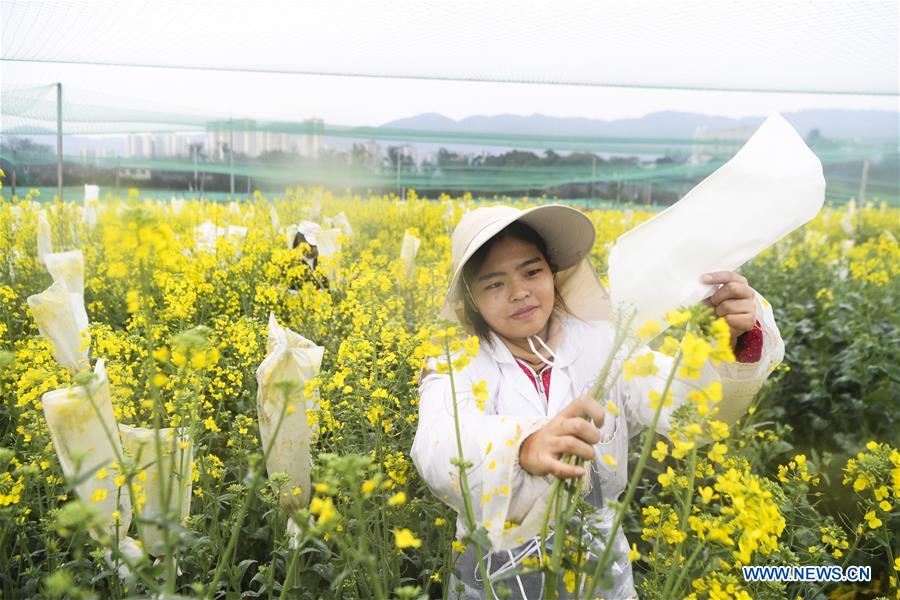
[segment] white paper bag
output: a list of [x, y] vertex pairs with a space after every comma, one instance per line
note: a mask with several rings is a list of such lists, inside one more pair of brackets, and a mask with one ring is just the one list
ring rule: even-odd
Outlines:
[[404, 264], [406, 269], [406, 274], [407, 278], [412, 278], [414, 272], [416, 256], [420, 245], [420, 240], [408, 231], [406, 231], [403, 240], [401, 248], [400, 257]]
[[[215, 252], [217, 239], [223, 237], [230, 237], [234, 243], [240, 245], [245, 238], [248, 232], [248, 227], [230, 225], [226, 227], [218, 227], [208, 220], [199, 226], [194, 228], [195, 238], [195, 246], [198, 250], [210, 252]], [[237, 254], [240, 255], [240, 249]]]
[[270, 217], [273, 231], [279, 231], [280, 227], [280, 219], [275, 206], [270, 206]]
[[86, 330], [81, 328], [72, 306], [72, 296], [64, 280], [59, 278], [45, 292], [27, 297], [27, 301], [40, 333], [52, 341], [53, 355], [59, 364], [75, 373], [89, 368], [88, 356], [90, 338]]
[[186, 205], [185, 200], [172, 196], [169, 201], [170, 208], [171, 212], [174, 216], [179, 216], [184, 209]]
[[51, 231], [47, 216], [46, 210], [42, 209], [38, 212], [37, 237], [37, 254], [39, 262], [44, 262], [44, 256], [53, 252], [52, 247]]
[[99, 186], [86, 184], [84, 186], [84, 204], [86, 205], [91, 202], [95, 202], [99, 201]]
[[332, 223], [343, 231], [343, 232], [348, 238], [352, 239], [353, 235], [353, 229], [347, 217], [344, 212], [340, 212], [332, 218]]
[[85, 184], [84, 189], [84, 198], [81, 218], [81, 222], [86, 225], [89, 229], [93, 229], [96, 225], [98, 221], [97, 207], [99, 202], [99, 186]]
[[[164, 498], [168, 499], [170, 514], [177, 514], [182, 521], [189, 515], [192, 489], [191, 466], [193, 459], [193, 446], [186, 431], [182, 428], [149, 429], [121, 424], [117, 428], [121, 437], [124, 454], [136, 463], [138, 468], [146, 470], [147, 477], [143, 483], [146, 502], [140, 511], [142, 539], [147, 552], [154, 556], [161, 556], [165, 550], [164, 531], [159, 526], [146, 523], [142, 520], [157, 520], [164, 515]], [[158, 453], [156, 438], [160, 439]], [[166, 487], [164, 492], [163, 481]]]
[[[259, 426], [263, 450], [269, 448], [266, 463], [269, 474], [284, 472], [289, 476], [289, 483], [280, 498], [282, 507], [290, 514], [307, 504], [310, 496], [311, 443], [314, 433], [308, 422], [307, 410], [315, 410], [318, 405], [317, 396], [306, 397], [305, 384], [319, 373], [324, 352], [324, 348], [277, 323], [274, 314], [270, 314], [268, 328], [267, 355], [257, 370], [258, 389], [257, 400]], [[294, 488], [299, 488], [299, 493], [294, 493]]]
[[711, 295], [718, 287], [699, 283], [702, 273], [723, 270], [733, 271], [763, 250], [814, 218], [823, 205], [825, 186], [821, 163], [799, 135], [779, 114], [771, 115], [733, 158], [700, 183], [677, 203], [618, 238], [609, 255], [609, 277], [613, 306], [637, 311], [631, 327], [637, 328], [650, 318], [661, 322], [666, 312], [682, 305], [692, 305]]
[[286, 229], [285, 227], [284, 232], [286, 243], [286, 247], [289, 249], [293, 248], [293, 244], [298, 228], [297, 224], [290, 224]]
[[339, 236], [343, 234], [340, 229], [329, 229], [320, 231], [317, 235], [317, 247], [320, 259], [324, 257], [325, 261], [324, 266], [328, 279], [332, 281], [336, 280], [338, 259], [337, 254], [341, 252], [341, 245], [338, 240]]
[[63, 281], [69, 292], [72, 309], [80, 333], [87, 335], [86, 331], [89, 324], [84, 302], [84, 263], [81, 249], [66, 252], [45, 254], [44, 261], [50, 274], [55, 282]]
[[[125, 537], [131, 521], [131, 503], [127, 490], [123, 487], [120, 494], [114, 480], [119, 473], [112, 467], [122, 455], [122, 451], [103, 360], [99, 359], [94, 370], [95, 379], [86, 387], [79, 386], [47, 392], [42, 397], [43, 409], [54, 448], [65, 476], [71, 480], [82, 480], [75, 485], [75, 490], [83, 502], [98, 509], [103, 529], [114, 538], [116, 534], [116, 526], [113, 520], [113, 511], [119, 510], [120, 516], [118, 534], [120, 539]], [[97, 478], [97, 473], [105, 474], [103, 478]]]

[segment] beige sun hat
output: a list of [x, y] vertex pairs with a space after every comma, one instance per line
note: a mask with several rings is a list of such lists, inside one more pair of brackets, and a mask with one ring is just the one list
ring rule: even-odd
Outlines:
[[563, 299], [573, 315], [584, 320], [610, 320], [612, 312], [609, 298], [589, 258], [596, 236], [594, 225], [587, 216], [575, 208], [558, 204], [551, 204], [523, 210], [507, 206], [480, 207], [464, 215], [453, 231], [451, 242], [451, 253], [453, 273], [439, 318], [459, 322], [469, 334], [475, 334], [472, 324], [466, 319], [462, 294], [462, 272], [465, 264], [479, 248], [514, 221], [521, 221], [533, 228], [545, 241], [550, 258], [557, 267], [556, 284]]

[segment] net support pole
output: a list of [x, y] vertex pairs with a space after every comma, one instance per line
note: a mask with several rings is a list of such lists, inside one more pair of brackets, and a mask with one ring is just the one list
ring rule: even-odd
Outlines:
[[234, 134], [233, 123], [229, 131], [229, 160], [230, 182], [230, 194], [232, 200], [235, 195], [235, 185], [234, 162]]
[[862, 173], [860, 182], [859, 195], [859, 206], [861, 209], [865, 201], [865, 195], [866, 191], [869, 167], [869, 160], [865, 159], [863, 163]]
[[869, 167], [869, 160], [865, 159], [863, 163], [863, 167], [860, 184], [859, 195], [859, 205], [857, 213], [856, 226], [856, 231], [858, 235], [862, 226], [862, 217], [867, 183]]
[[57, 91], [57, 177], [58, 197], [61, 202], [63, 199], [63, 176], [62, 121], [62, 85], [59, 81], [56, 85]]

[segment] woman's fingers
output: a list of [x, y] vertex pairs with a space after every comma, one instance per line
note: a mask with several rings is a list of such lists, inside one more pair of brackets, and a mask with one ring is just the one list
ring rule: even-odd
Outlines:
[[752, 330], [756, 323], [755, 315], [751, 313], [744, 313], [740, 314], [729, 314], [724, 317], [725, 320], [732, 329], [736, 330], [740, 333], [746, 332]]
[[733, 299], [731, 300], [727, 300], [719, 304], [715, 308], [715, 312], [716, 316], [725, 316], [731, 314], [736, 314], [751, 313], [755, 307], [754, 301], [749, 299]]
[[577, 456], [585, 460], [593, 460], [595, 457], [595, 451], [591, 445], [576, 437], [569, 435], [554, 438], [552, 445], [552, 449], [556, 455], [572, 455]]
[[532, 475], [541, 475], [549, 473], [559, 478], [569, 478], [582, 476], [584, 472], [582, 468], [567, 464], [561, 459], [568, 454], [586, 460], [591, 460], [595, 458], [594, 444], [600, 441], [601, 437], [598, 427], [604, 422], [605, 411], [595, 399], [587, 394], [576, 399], [539, 430], [526, 438], [519, 450], [519, 461], [522, 468]]
[[600, 441], [601, 437], [599, 429], [588, 421], [580, 417], [573, 417], [565, 420], [562, 424], [561, 429], [563, 434], [574, 436], [590, 444], [594, 444]]
[[569, 464], [559, 459], [551, 459], [546, 469], [549, 473], [560, 479], [573, 478], [581, 477], [584, 473], [584, 468]]
[[579, 417], [584, 417], [590, 419], [596, 427], [602, 426], [605, 416], [605, 411], [598, 401], [589, 395], [585, 394], [577, 398], [562, 410], [557, 416], [562, 418]]
[[724, 301], [731, 299], [748, 299], [754, 297], [753, 289], [745, 283], [735, 282], [729, 282], [724, 285], [715, 292], [709, 299], [713, 305], [717, 306]]
[[707, 284], [725, 284], [731, 282], [747, 283], [747, 279], [738, 273], [731, 271], [717, 271], [704, 274], [700, 277], [700, 282]]

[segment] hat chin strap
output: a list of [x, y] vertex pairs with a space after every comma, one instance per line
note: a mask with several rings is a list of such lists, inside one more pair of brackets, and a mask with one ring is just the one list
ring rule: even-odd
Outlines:
[[[527, 337], [528, 344], [531, 350], [541, 361], [543, 363], [550, 367], [554, 367], [558, 358], [555, 352], [549, 348], [542, 339], [537, 335]], [[538, 351], [535, 347], [532, 338], [537, 339], [541, 346], [546, 350], [553, 360], [545, 359]]]

